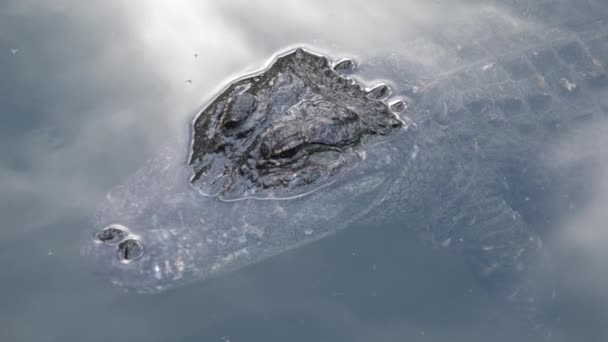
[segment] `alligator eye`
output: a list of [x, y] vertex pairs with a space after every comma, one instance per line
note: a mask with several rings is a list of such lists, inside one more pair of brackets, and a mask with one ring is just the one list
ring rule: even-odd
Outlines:
[[287, 150], [281, 150], [281, 152], [279, 152], [277, 156], [281, 158], [286, 159], [292, 158], [298, 153], [299, 149], [299, 147], [294, 147], [296, 148], [285, 149]]
[[271, 146], [266, 142], [261, 144], [260, 148], [260, 152], [262, 156], [266, 159], [289, 159], [295, 157], [298, 153], [304, 146], [304, 142], [300, 139], [295, 138], [279, 144], [276, 146]]
[[292, 158], [297, 155], [300, 150], [304, 147], [304, 141], [300, 138], [296, 137], [292, 137], [292, 138], [285, 141], [279, 144], [273, 148], [272, 152], [271, 157], [276, 158], [280, 158], [285, 159]]
[[100, 232], [96, 234], [96, 241], [112, 245], [116, 244], [126, 238], [128, 234], [127, 228], [120, 225], [114, 224], [106, 227]]
[[250, 115], [257, 109], [257, 102], [254, 96], [247, 94], [241, 94], [243, 95], [238, 95], [229, 99], [224, 109], [222, 121], [223, 126], [228, 129], [232, 129], [238, 126]]
[[143, 245], [140, 241], [133, 239], [127, 239], [119, 244], [117, 250], [118, 254], [118, 258], [123, 262], [127, 263], [135, 260], [143, 256], [144, 250]]

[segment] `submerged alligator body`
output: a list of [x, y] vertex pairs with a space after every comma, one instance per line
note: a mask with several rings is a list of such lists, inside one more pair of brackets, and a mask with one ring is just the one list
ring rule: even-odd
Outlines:
[[356, 65], [353, 60], [331, 61], [326, 57], [303, 49], [290, 50], [277, 58], [264, 70], [231, 83], [194, 119], [192, 141], [182, 140], [168, 147], [111, 193], [95, 215], [93, 232], [88, 235], [82, 253], [93, 262], [97, 271], [110, 278], [114, 284], [141, 292], [154, 292], [250, 264], [331, 234], [358, 220], [379, 226], [389, 217], [400, 217], [407, 229], [412, 229], [433, 246], [448, 248], [465, 258], [489, 289], [530, 313], [555, 294], [549, 289], [535, 289], [530, 268], [543, 258], [543, 233], [531, 212], [543, 205], [541, 197], [522, 205], [520, 198], [529, 193], [550, 198], [556, 191], [558, 172], [545, 164], [546, 146], [586, 123], [605, 115], [608, 90], [608, 30], [602, 22], [596, 22], [568, 31], [545, 30], [518, 32], [487, 43], [506, 48], [480, 52], [472, 46], [458, 46], [457, 53], [476, 52], [470, 62], [456, 65], [447, 72], [424, 79], [415, 79], [416, 72], [400, 65], [394, 66], [408, 82], [394, 83], [401, 96], [390, 100], [391, 89], [386, 85], [368, 88], [351, 76]]

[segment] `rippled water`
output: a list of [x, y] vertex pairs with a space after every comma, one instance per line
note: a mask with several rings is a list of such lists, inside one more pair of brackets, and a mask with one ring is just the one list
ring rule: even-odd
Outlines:
[[[511, 23], [512, 30], [537, 30], [553, 27], [577, 31], [581, 25], [595, 22], [603, 30], [608, 10], [601, 0], [540, 2], [414, 1], [181, 1], [177, 3], [108, 1], [98, 4], [62, 0], [43, 2], [10, 0], [0, 5], [0, 217], [0, 262], [2, 291], [0, 295], [0, 341], [463, 341], [520, 341], [517, 317], [512, 317], [499, 301], [487, 295], [465, 263], [445, 250], [423, 246], [401, 217], [382, 227], [354, 226], [332, 237], [233, 273], [154, 295], [126, 294], [90, 274], [80, 258], [79, 244], [95, 207], [110, 189], [138, 168], [170, 137], [187, 133], [187, 125], [197, 111], [231, 79], [264, 66], [275, 53], [300, 44], [337, 58], [354, 56], [361, 64], [360, 77], [369, 81], [390, 79], [396, 73], [389, 67], [411, 59], [419, 63], [419, 75], [450, 71], [478, 57], [468, 56], [451, 59], [453, 50], [427, 42], [439, 36], [463, 39], [462, 45], [498, 33], [485, 30], [494, 21]], [[608, 285], [605, 266], [606, 153], [604, 120], [596, 119], [587, 132], [564, 141], [555, 163], [585, 160], [594, 168], [572, 174], [585, 176], [590, 187], [581, 190], [586, 201], [571, 200], [572, 214], [560, 213], [556, 239], [568, 246], [560, 266], [561, 320], [553, 339], [561, 341], [599, 341], [608, 338]], [[392, 80], [399, 94], [410, 80]], [[602, 99], [597, 98], [597, 116], [602, 117]], [[531, 213], [540, 219], [548, 213]]]

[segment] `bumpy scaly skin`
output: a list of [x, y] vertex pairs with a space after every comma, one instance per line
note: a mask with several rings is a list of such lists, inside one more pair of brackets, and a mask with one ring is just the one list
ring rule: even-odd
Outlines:
[[[111, 262], [100, 264], [100, 273], [114, 273], [112, 281], [118, 285], [144, 292], [160, 291], [188, 279], [202, 278], [263, 259], [336, 232], [381, 203], [395, 180], [394, 166], [406, 167], [409, 161], [396, 158], [413, 149], [414, 144], [388, 144], [391, 140], [405, 132], [408, 125], [389, 109], [388, 100], [390, 89], [384, 84], [369, 88], [339, 75], [352, 71], [355, 65], [352, 60], [338, 61], [331, 67], [327, 58], [302, 49], [296, 49], [279, 57], [266, 69], [253, 76], [236, 81], [217, 97], [195, 120], [190, 152], [183, 140], [170, 145], [121, 186], [111, 192], [106, 203], [99, 208], [94, 223], [101, 228], [93, 234], [93, 243], [84, 246], [82, 253]], [[182, 164], [189, 151], [189, 165]], [[156, 178], [153, 188], [147, 183]], [[323, 187], [328, 191], [315, 191]], [[399, 100], [389, 102], [394, 106]]]
[[403, 125], [382, 100], [388, 95], [388, 87], [381, 85], [366, 92], [356, 81], [340, 76], [337, 72], [346, 72], [353, 62], [343, 61], [336, 64], [334, 72], [327, 58], [301, 49], [297, 49], [280, 57], [263, 73], [243, 79], [232, 84], [204, 110], [199, 115], [194, 122], [192, 153], [189, 164], [195, 174], [191, 182], [204, 193], [219, 196], [223, 199], [294, 197], [314, 190], [336, 179], [361, 158], [359, 151], [364, 139], [369, 143], [380, 141], [382, 136], [388, 136]]
[[[577, 27], [578, 33], [546, 32], [545, 41], [496, 55], [490, 50], [477, 51], [479, 61], [466, 67], [437, 76], [430, 76], [410, 86], [409, 114], [417, 124], [414, 140], [420, 151], [411, 167], [400, 176], [388, 206], [380, 208], [379, 216], [391, 217], [400, 212], [405, 221], [433, 246], [452, 249], [463, 255], [474, 268], [485, 285], [520, 309], [539, 327], [551, 320], [540, 316], [556, 314], [548, 310], [559, 298], [549, 278], [540, 279], [551, 266], [543, 246], [543, 238], [550, 235], [546, 227], [554, 227], [568, 205], [562, 198], [572, 197], [578, 190], [566, 189], [563, 184], [584, 182], [574, 180], [563, 170], [551, 168], [545, 156], [561, 139], [582, 129], [589, 123], [606, 116], [608, 89], [608, 31], [604, 26], [600, 31], [596, 23], [590, 22], [588, 26]], [[464, 52], [480, 46], [465, 46], [458, 49]], [[497, 41], [487, 44], [506, 45], [507, 36], [505, 42]]]

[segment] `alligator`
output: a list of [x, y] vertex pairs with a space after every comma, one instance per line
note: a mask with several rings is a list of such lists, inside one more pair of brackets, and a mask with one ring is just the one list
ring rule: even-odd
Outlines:
[[[546, 232], [534, 214], [560, 192], [560, 171], [546, 164], [547, 145], [606, 115], [608, 87], [608, 30], [602, 19], [563, 30], [546, 29], [522, 30], [463, 45], [453, 41], [442, 41], [454, 49], [448, 56], [461, 56], [437, 74], [419, 65], [387, 61], [388, 68], [400, 77], [375, 86], [356, 78], [359, 61], [349, 58], [334, 60], [309, 48], [293, 48], [276, 55], [264, 69], [231, 82], [195, 117], [190, 128], [191, 136], [169, 144], [122, 184], [110, 192], [93, 217], [93, 229], [86, 234], [82, 252], [102, 275], [118, 286], [138, 292], [156, 292], [244, 267], [330, 235], [358, 222], [374, 228], [396, 218], [428, 245], [451, 250], [467, 261], [487, 289], [533, 317], [541, 304], [556, 299], [553, 290], [532, 285], [535, 265], [548, 258], [542, 247]], [[533, 194], [538, 198], [525, 202], [525, 194]]]

